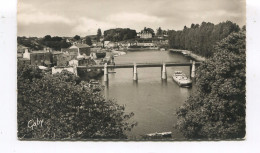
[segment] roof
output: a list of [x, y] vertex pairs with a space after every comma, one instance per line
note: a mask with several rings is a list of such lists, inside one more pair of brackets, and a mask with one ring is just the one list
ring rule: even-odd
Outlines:
[[53, 51], [52, 54], [62, 54], [64, 52], [58, 51]]
[[49, 53], [49, 52], [42, 50], [38, 51], [32, 51], [31, 54], [35, 54], [44, 53]]
[[90, 48], [90, 46], [86, 44], [75, 44], [76, 47], [81, 48]]

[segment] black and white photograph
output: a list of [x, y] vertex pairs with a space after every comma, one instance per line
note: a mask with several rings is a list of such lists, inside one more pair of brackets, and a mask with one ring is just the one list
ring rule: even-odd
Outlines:
[[183, 141], [207, 141], [238, 140], [243, 141], [247, 140], [246, 116], [246, 0], [72, 0], [18, 0], [17, 5], [17, 137], [19, 141]]

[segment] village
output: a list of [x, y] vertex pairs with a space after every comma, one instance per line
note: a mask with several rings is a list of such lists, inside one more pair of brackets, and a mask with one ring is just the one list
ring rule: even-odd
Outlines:
[[[30, 38], [22, 37], [23, 42], [28, 40], [32, 45], [24, 45], [18, 42], [17, 51], [17, 56], [18, 64], [25, 65], [33, 65], [37, 66], [41, 69], [46, 70], [50, 70], [51, 68], [51, 73], [54, 74], [63, 70], [69, 71], [77, 75], [91, 78], [95, 78], [96, 76], [100, 75], [102, 70], [97, 70], [78, 71], [77, 66], [104, 65], [105, 63], [110, 64], [115, 64], [114, 59], [115, 57], [126, 54], [128, 50], [129, 51], [153, 50], [158, 50], [165, 51], [168, 45], [168, 41], [166, 32], [155, 36], [152, 32], [147, 31], [146, 28], [137, 34], [135, 30], [132, 30], [134, 34], [127, 38], [127, 35], [125, 35], [124, 40], [113, 41], [113, 39], [109, 39], [107, 35], [91, 35], [84, 38], [80, 38], [79, 36], [71, 37], [62, 37], [61, 41], [68, 44], [69, 47], [65, 48], [56, 49], [48, 46], [44, 46], [39, 50], [34, 48], [39, 44], [31, 43], [41, 39], [36, 37]], [[111, 29], [107, 31], [116, 30], [112, 37], [118, 36], [123, 29]], [[46, 36], [42, 39], [46, 39], [51, 36]], [[130, 31], [127, 28], [126, 31]], [[55, 36], [53, 39], [57, 39]], [[104, 34], [106, 34], [105, 30]]]

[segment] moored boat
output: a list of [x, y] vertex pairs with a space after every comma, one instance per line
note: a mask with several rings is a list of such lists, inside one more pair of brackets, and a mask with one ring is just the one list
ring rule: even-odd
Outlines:
[[168, 138], [172, 138], [172, 132], [163, 132], [159, 133], [155, 132], [156, 133], [152, 133], [144, 135], [143, 134], [143, 138], [148, 139], [159, 139]]
[[173, 80], [181, 87], [188, 87], [192, 85], [192, 80], [185, 75], [182, 71], [175, 71], [173, 75], [172, 76]]

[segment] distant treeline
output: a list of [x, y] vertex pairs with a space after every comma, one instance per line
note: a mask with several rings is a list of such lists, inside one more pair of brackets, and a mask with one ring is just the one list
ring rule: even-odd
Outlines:
[[61, 37], [56, 36], [52, 37], [50, 35], [46, 35], [41, 41], [41, 43], [45, 46], [52, 48], [56, 50], [61, 50], [61, 48], [67, 48], [71, 46], [71, 44], [67, 42], [66, 41], [66, 40]]
[[240, 29], [238, 25], [229, 21], [225, 21], [227, 22], [222, 22], [216, 25], [212, 23], [208, 22], [202, 22], [202, 24], [201, 25], [197, 24], [191, 24], [191, 25], [190, 29], [185, 26], [184, 25], [184, 29], [180, 31], [170, 30], [169, 33], [169, 46], [172, 48], [179, 49], [183, 49], [192, 51], [195, 53], [205, 57], [209, 57], [213, 55], [212, 49], [215, 44], [226, 37], [233, 32], [238, 32]]
[[47, 35], [43, 38], [31, 37], [27, 38], [25, 37], [17, 37], [17, 41], [19, 45], [24, 45], [22, 46], [28, 47], [34, 50], [41, 50], [45, 47], [47, 47], [51, 48], [55, 50], [60, 50], [62, 48], [67, 48], [72, 45], [66, 41], [64, 38], [56, 36], [54, 37], [49, 36], [51, 35]]
[[136, 30], [134, 30], [127, 28], [125, 29], [121, 28], [117, 28], [115, 29], [111, 29], [104, 31], [104, 40], [109, 41], [113, 41], [118, 42], [116, 41], [121, 41], [129, 39], [132, 39], [136, 37], [137, 35]]

